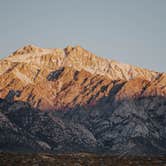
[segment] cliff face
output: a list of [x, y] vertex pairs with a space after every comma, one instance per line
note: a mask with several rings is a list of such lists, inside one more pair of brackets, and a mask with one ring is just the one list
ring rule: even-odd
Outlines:
[[160, 154], [166, 154], [165, 139], [166, 141], [166, 123], [165, 119], [166, 113], [166, 74], [152, 71], [106, 59], [99, 57], [80, 47], [81, 46], [73, 47], [69, 46], [64, 49], [45, 49], [30, 45], [22, 48], [0, 61], [0, 136], [0, 150], [59, 152], [108, 152], [114, 154], [133, 154], [137, 155]]

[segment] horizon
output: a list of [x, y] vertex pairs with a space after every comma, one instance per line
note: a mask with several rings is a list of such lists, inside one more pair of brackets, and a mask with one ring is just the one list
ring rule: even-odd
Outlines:
[[166, 1], [158, 0], [160, 1], [150, 0], [144, 1], [126, 0], [125, 2], [121, 0], [115, 1], [90, 1], [85, 0], [84, 2], [72, 0], [68, 4], [65, 0], [45, 1], [25, 1], [16, 0], [14, 4], [10, 3], [10, 0], [1, 1], [0, 10], [1, 27], [0, 36], [1, 34], [0, 43], [0, 58], [4, 58], [18, 49], [30, 44], [43, 48], [64, 48], [69, 45], [76, 46], [74, 45], [79, 45], [98, 56], [109, 59], [115, 60], [119, 62], [136, 66], [159, 72], [165, 72], [166, 48], [166, 34], [165, 30], [166, 26], [166, 20], [165, 22], [166, 13], [165, 9], [166, 5]]

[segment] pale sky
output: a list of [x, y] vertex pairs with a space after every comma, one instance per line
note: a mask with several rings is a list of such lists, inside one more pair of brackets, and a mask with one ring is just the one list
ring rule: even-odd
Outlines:
[[15, 51], [17, 49], [25, 45], [32, 44], [42, 47], [51, 48], [63, 48], [69, 45], [79, 45], [92, 52], [97, 55], [109, 58], [123, 62], [151, 69], [153, 70], [165, 72], [166, 68], [165, 61], [166, 63], [166, 0], [0, 0], [0, 58], [4, 57]]

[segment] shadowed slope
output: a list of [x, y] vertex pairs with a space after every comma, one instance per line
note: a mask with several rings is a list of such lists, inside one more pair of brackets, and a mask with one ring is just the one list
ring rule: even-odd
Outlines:
[[116, 155], [162, 155], [166, 154], [166, 148], [165, 144], [166, 136], [165, 128], [166, 124], [166, 99], [163, 97], [145, 97], [143, 98], [133, 99], [120, 101], [111, 105], [103, 100], [102, 102], [98, 102], [96, 106], [78, 106], [68, 111], [52, 111], [42, 112], [39, 110], [32, 108], [28, 103], [20, 101], [13, 101], [9, 102], [5, 99], [1, 99], [0, 106], [0, 150], [7, 151], [19, 151], [23, 152], [27, 151], [32, 152], [38, 151], [43, 152], [58, 152], [56, 153], [79, 152], [108, 153]]

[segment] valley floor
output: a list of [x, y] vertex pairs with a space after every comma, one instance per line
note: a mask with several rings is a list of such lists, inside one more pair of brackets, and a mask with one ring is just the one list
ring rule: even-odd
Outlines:
[[62, 154], [58, 155], [50, 154], [30, 154], [10, 153], [0, 153], [0, 166], [23, 166], [21, 165], [28, 166], [166, 166], [166, 157], [161, 157], [163, 156], [157, 157], [122, 157], [116, 156], [102, 155], [88, 154], [84, 153], [78, 154]]

